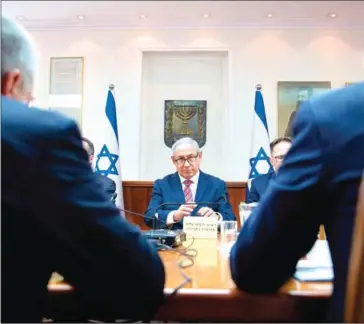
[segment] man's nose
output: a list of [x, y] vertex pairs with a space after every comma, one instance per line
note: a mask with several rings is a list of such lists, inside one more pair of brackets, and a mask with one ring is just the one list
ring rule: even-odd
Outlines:
[[189, 160], [185, 160], [183, 164], [183, 166], [186, 166], [186, 162], [188, 163], [187, 167], [188, 166], [192, 165], [187, 161]]

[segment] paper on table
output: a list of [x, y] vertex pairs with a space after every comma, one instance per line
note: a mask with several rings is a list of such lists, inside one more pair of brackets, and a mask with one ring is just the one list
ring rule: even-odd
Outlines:
[[313, 247], [307, 255], [306, 259], [300, 260], [297, 264], [296, 268], [296, 272], [294, 276], [297, 280], [304, 281], [330, 281], [334, 279], [334, 275], [331, 256], [327, 240], [317, 240]]
[[228, 242], [230, 243], [220, 244], [220, 247], [219, 245], [218, 249], [222, 255], [229, 256], [230, 256], [230, 253], [232, 248], [236, 242]]
[[296, 273], [294, 274], [294, 278], [300, 281], [332, 281], [334, 277], [333, 268], [331, 267], [323, 268], [317, 267], [315, 268], [297, 269]]
[[332, 265], [331, 253], [330, 252], [329, 246], [327, 240], [317, 240], [312, 248], [306, 256], [307, 259], [310, 260], [315, 261], [321, 264], [328, 264]]

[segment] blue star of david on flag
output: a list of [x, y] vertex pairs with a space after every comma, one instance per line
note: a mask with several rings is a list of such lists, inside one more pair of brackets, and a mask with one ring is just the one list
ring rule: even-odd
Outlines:
[[[100, 152], [97, 156], [96, 167], [96, 172], [101, 174], [105, 176], [107, 176], [111, 174], [114, 175], [119, 175], [117, 168], [116, 163], [117, 162], [119, 157], [117, 154], [111, 154], [108, 148], [105, 143]], [[103, 157], [104, 158], [108, 159], [109, 163], [109, 165], [107, 169], [101, 169], [100, 165], [100, 161]]]
[[257, 168], [259, 160], [260, 161], [265, 162], [267, 165], [269, 169], [268, 173], [269, 172], [273, 171], [273, 169], [268, 156], [262, 146], [260, 148], [256, 156], [249, 159], [250, 167], [249, 179], [257, 176], [262, 174]]

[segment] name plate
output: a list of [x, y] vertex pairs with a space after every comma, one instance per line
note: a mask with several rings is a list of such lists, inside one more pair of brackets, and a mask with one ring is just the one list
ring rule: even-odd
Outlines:
[[195, 238], [212, 238], [217, 239], [218, 233], [218, 220], [214, 218], [206, 217], [192, 216], [184, 217], [183, 222], [183, 230], [186, 234], [186, 236], [191, 236]]

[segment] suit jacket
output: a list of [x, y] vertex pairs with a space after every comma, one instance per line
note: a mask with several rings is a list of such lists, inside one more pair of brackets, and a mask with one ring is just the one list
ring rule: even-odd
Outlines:
[[107, 177], [100, 174], [96, 174], [96, 179], [101, 189], [102, 190], [109, 196], [111, 201], [115, 203], [117, 195], [116, 190], [116, 182], [111, 179]]
[[156, 251], [143, 236], [140, 230], [121, 217], [119, 212], [106, 194], [98, 187], [96, 175], [91, 170], [86, 152], [83, 150], [79, 129], [73, 121], [54, 112], [31, 108], [2, 96], [2, 193], [2, 322], [40, 322], [45, 312], [44, 307], [48, 295], [47, 284], [52, 272], [58, 272], [63, 275], [66, 281], [75, 287], [75, 297], [80, 303], [78, 307], [80, 313], [84, 306], [91, 318], [104, 319], [106, 314], [111, 318], [143, 318], [154, 312], [164, 297], [163, 291], [165, 279], [164, 267]]
[[[155, 225], [160, 228], [166, 228], [167, 215], [170, 211], [177, 210], [181, 204], [185, 199], [184, 194], [178, 173], [168, 175], [162, 179], [159, 179], [155, 181], [150, 202], [147, 210], [145, 213], [145, 222], [148, 226], [153, 227], [153, 219], [157, 208], [160, 204], [168, 202], [177, 203], [172, 205], [168, 205], [158, 210], [158, 220]], [[212, 208], [215, 212], [219, 212], [222, 216], [224, 220], [235, 220], [229, 200], [228, 192], [224, 181], [211, 175], [209, 175], [200, 171], [195, 200], [197, 202], [219, 202], [222, 204], [214, 205], [208, 205], [198, 204], [196, 208], [193, 210], [192, 215], [197, 215], [198, 210], [204, 206]], [[183, 228], [183, 218], [181, 221], [173, 224], [172, 229], [176, 230]]]
[[270, 184], [259, 205], [244, 225], [236, 243], [231, 252], [230, 260], [232, 277], [239, 288], [249, 292], [275, 292], [294, 272], [298, 260], [310, 251], [316, 239], [320, 223], [324, 224], [333, 261], [334, 271], [334, 289], [328, 317], [329, 322], [343, 321], [343, 315], [348, 265], [351, 245], [353, 223], [358, 195], [358, 190], [364, 168], [364, 82], [314, 98], [303, 104], [297, 114], [294, 130], [293, 144], [275, 178]]
[[269, 173], [262, 175], [259, 176], [253, 179], [251, 183], [251, 187], [248, 194], [247, 201], [245, 202], [250, 203], [255, 202], [259, 202], [263, 194], [266, 190], [271, 179], [275, 178], [275, 172], [269, 172]]

